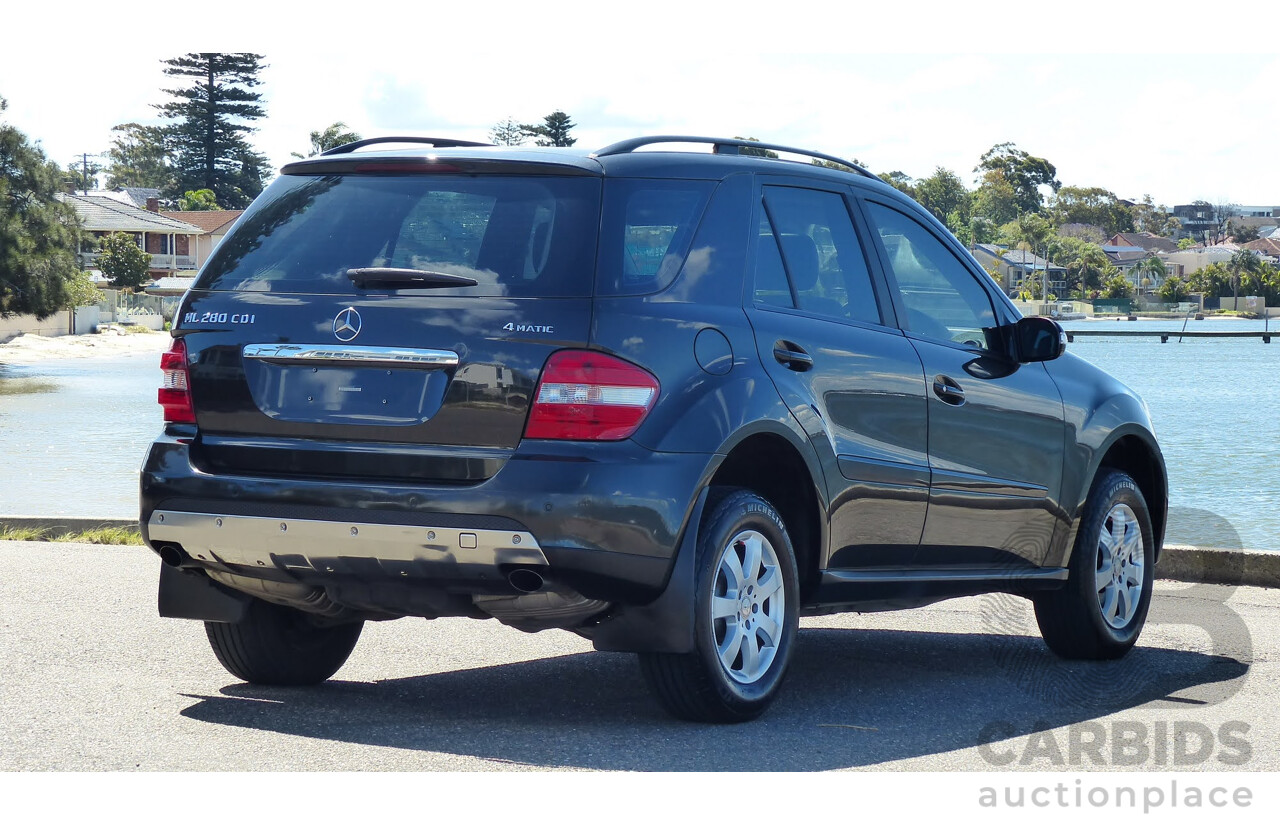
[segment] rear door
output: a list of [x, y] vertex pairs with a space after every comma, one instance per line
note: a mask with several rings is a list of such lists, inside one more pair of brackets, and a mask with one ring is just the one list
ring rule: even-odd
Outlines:
[[760, 359], [784, 399], [807, 432], [823, 466], [831, 502], [829, 558], [825, 560], [830, 567], [894, 566], [908, 563], [915, 552], [925, 520], [928, 483], [926, 401], [921, 363], [909, 341], [885, 319], [891, 316], [886, 297], [872, 279], [844, 190], [777, 178], [761, 188], [755, 245], [755, 274], [748, 309]]
[[269, 188], [212, 256], [181, 309], [174, 329], [186, 338], [199, 435], [197, 456], [218, 470], [330, 477], [475, 482], [491, 476], [519, 442], [538, 374], [551, 351], [588, 342], [601, 179], [584, 175], [464, 175], [370, 165], [375, 173], [285, 175]]

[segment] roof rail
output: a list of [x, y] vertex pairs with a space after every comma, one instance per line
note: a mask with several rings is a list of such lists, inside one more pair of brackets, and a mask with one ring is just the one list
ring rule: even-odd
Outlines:
[[629, 153], [648, 145], [671, 143], [691, 143], [712, 144], [714, 154], [736, 155], [741, 154], [741, 149], [773, 150], [796, 154], [835, 163], [868, 177], [877, 177], [866, 169], [859, 165], [835, 156], [793, 147], [736, 138], [731, 139], [694, 136], [664, 135], [660, 136], [640, 137], [616, 142], [592, 153], [592, 157], [598, 157]]
[[383, 143], [415, 143], [428, 144], [438, 148], [457, 147], [471, 147], [492, 146], [492, 144], [443, 138], [404, 136], [387, 136], [364, 139], [341, 145], [322, 152], [320, 156], [327, 156], [351, 153], [360, 148], [371, 145]]

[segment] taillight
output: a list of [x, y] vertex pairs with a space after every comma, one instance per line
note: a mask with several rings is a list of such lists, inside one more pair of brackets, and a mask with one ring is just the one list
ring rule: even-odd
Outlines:
[[552, 355], [543, 370], [525, 431], [525, 438], [546, 439], [609, 441], [626, 439], [636, 431], [657, 399], [661, 387], [652, 375], [633, 364], [614, 357], [591, 351], [565, 350]]
[[158, 401], [163, 408], [164, 422], [179, 423], [195, 423], [195, 416], [190, 393], [187, 363], [187, 354], [184, 340], [179, 338], [174, 340], [169, 350], [161, 356], [161, 366], [163, 374], [161, 387], [158, 392]]

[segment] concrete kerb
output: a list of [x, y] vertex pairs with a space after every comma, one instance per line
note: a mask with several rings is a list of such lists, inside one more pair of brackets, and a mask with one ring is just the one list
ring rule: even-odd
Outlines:
[[[1155, 572], [1158, 578], [1189, 582], [1273, 588], [1280, 588], [1280, 552], [1165, 545]], [[44, 529], [54, 536], [110, 528], [137, 528], [137, 519], [112, 519], [64, 517], [0, 516], [0, 529]]]

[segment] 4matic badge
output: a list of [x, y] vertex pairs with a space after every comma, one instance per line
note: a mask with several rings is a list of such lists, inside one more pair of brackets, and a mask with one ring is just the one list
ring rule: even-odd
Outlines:
[[554, 326], [550, 325], [541, 325], [519, 324], [513, 322], [509, 322], [502, 327], [503, 331], [526, 333], [535, 333], [554, 334]]

